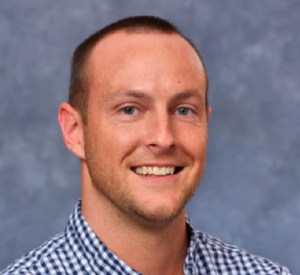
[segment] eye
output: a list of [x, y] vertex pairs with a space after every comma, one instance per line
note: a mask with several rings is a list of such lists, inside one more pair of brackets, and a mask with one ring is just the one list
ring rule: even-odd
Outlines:
[[121, 109], [121, 113], [122, 112], [127, 115], [133, 115], [135, 113], [136, 109], [137, 108], [133, 107], [128, 106], [130, 107], [125, 107]]
[[189, 108], [185, 107], [181, 107], [177, 109], [176, 112], [178, 115], [185, 116], [191, 115], [193, 112], [193, 110]]

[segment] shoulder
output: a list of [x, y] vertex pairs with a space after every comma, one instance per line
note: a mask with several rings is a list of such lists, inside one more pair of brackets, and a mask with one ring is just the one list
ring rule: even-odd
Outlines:
[[31, 275], [40, 274], [40, 269], [43, 269], [48, 262], [54, 263], [59, 261], [58, 254], [59, 256], [60, 251], [65, 250], [67, 245], [66, 240], [64, 233], [61, 233], [56, 235], [37, 248], [28, 253], [18, 260], [17, 260], [0, 273], [0, 275]]
[[195, 229], [196, 244], [197, 242], [195, 254], [198, 254], [201, 250], [201, 253], [205, 252], [209, 258], [211, 263], [217, 270], [219, 274], [226, 274], [232, 272], [237, 274], [241, 273], [261, 275], [274, 275], [272, 274], [291, 275], [290, 271], [286, 268], [270, 260], [251, 254], [244, 250], [234, 245], [229, 244], [209, 235], [199, 231]]

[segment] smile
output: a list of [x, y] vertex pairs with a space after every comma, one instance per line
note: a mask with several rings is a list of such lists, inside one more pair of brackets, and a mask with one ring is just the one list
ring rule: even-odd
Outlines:
[[177, 173], [183, 169], [183, 167], [174, 167], [176, 166], [168, 167], [162, 167], [152, 166], [154, 167], [148, 166], [141, 166], [143, 167], [138, 167], [132, 168], [133, 172], [134, 172], [139, 175], [146, 176], [161, 176], [172, 175]]

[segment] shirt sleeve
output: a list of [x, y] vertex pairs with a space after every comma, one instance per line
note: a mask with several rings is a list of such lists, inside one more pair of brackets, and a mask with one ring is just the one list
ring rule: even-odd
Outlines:
[[282, 267], [282, 270], [281, 275], [292, 275], [292, 274], [286, 267]]

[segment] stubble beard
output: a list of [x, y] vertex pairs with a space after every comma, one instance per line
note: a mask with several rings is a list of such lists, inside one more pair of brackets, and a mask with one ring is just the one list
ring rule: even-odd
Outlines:
[[107, 200], [122, 213], [124, 213], [127, 217], [146, 224], [160, 224], [172, 222], [177, 217], [178, 217], [188, 202], [195, 193], [203, 176], [205, 164], [205, 156], [202, 164], [196, 175], [189, 175], [187, 182], [182, 184], [186, 185], [182, 191], [181, 195], [177, 200], [174, 206], [170, 209], [161, 205], [159, 208], [154, 211], [149, 211], [145, 205], [140, 201], [138, 197], [134, 195], [134, 190], [129, 190], [130, 184], [123, 179], [116, 177], [114, 171], [108, 171], [106, 166], [101, 164], [98, 158], [95, 158], [95, 150], [97, 149], [92, 147], [90, 142], [86, 142], [85, 147], [86, 163], [92, 183], [95, 189], [100, 195], [99, 197]]
[[204, 171], [200, 171], [196, 181], [190, 183], [183, 189], [182, 194], [172, 209], [166, 209], [163, 205], [154, 211], [149, 211], [137, 197], [133, 195], [132, 190], [128, 189], [129, 184], [125, 181], [112, 176], [112, 174], [106, 171], [105, 167], [99, 167], [99, 164], [92, 161], [88, 163], [88, 168], [93, 185], [99, 194], [106, 199], [121, 212], [128, 217], [140, 223], [147, 224], [163, 224], [172, 222], [177, 217], [178, 217], [188, 202], [196, 192], [202, 177]]

